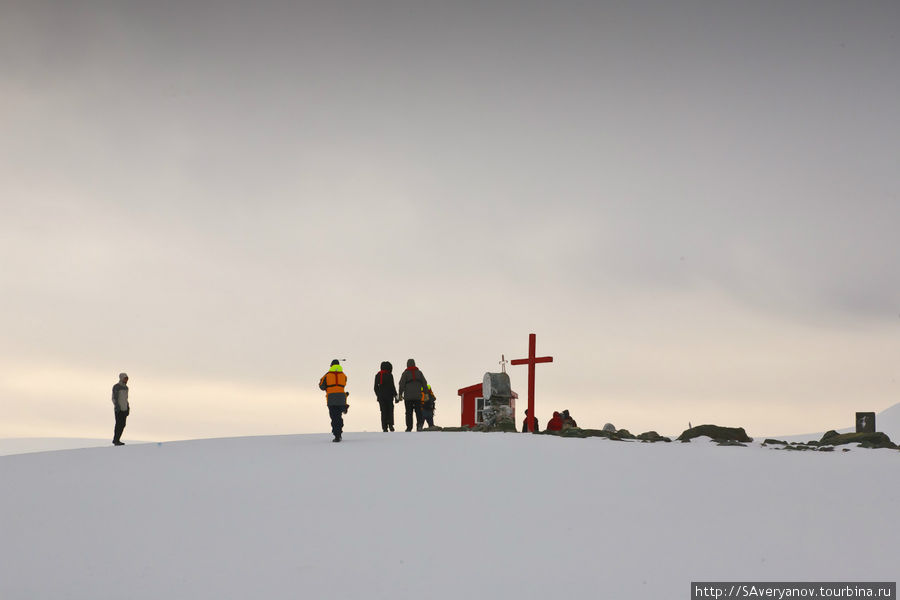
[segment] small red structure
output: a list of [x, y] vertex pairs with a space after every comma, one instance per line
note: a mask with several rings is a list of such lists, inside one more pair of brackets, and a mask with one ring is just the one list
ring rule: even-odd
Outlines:
[[[458, 394], [461, 398], [461, 426], [473, 427], [483, 421], [482, 415], [484, 410], [483, 383], [479, 383], [458, 390]], [[515, 401], [519, 396], [513, 391], [512, 396], [511, 407], [513, 411], [513, 418], [515, 423]]]

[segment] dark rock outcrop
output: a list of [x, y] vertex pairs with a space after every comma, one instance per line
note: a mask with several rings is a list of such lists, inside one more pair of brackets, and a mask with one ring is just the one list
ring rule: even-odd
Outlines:
[[671, 442], [672, 440], [667, 437], [659, 435], [656, 431], [649, 431], [639, 434], [637, 437], [637, 439], [648, 442]]
[[748, 437], [743, 428], [732, 428], [708, 424], [704, 424], [685, 430], [677, 439], [681, 441], [686, 441], [697, 437], [706, 436], [718, 442], [724, 441], [747, 442], [752, 442], [752, 438]]
[[858, 443], [862, 448], [881, 448], [898, 449], [898, 446], [891, 441], [888, 435], [882, 432], [870, 433], [856, 433], [838, 434], [836, 431], [832, 430], [825, 433], [819, 443], [819, 445], [829, 445], [834, 446], [854, 443]]

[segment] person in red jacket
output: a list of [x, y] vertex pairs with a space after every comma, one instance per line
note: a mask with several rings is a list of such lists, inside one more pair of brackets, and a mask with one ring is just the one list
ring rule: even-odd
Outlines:
[[552, 419], [548, 422], [546, 427], [546, 431], [562, 431], [563, 422], [561, 416], [558, 412], [554, 412]]

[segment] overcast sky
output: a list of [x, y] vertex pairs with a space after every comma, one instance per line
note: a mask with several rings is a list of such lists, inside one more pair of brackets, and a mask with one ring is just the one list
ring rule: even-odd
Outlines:
[[[459, 425], [458, 389], [476, 383], [501, 359], [524, 357], [530, 332], [554, 362], [537, 366], [537, 410], [542, 426], [553, 411], [568, 408], [582, 425], [678, 433], [691, 421], [747, 427], [751, 434], [794, 433], [850, 426], [855, 410], [881, 410], [900, 401], [900, 178], [900, 4], [894, 1], [604, 2], [455, 1], [177, 2], [0, 0], [0, 436], [107, 436], [113, 426], [110, 389], [123, 369], [131, 375], [132, 412], [125, 440], [329, 431], [327, 412], [316, 384], [332, 358], [346, 358], [351, 405], [348, 431], [380, 428], [371, 382], [381, 360], [391, 360], [397, 373], [414, 356], [438, 395], [437, 424]], [[526, 396], [526, 368], [510, 367], [514, 389]]]

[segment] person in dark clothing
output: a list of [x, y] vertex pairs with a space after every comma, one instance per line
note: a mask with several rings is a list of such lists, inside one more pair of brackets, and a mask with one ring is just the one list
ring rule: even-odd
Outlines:
[[563, 429], [577, 428], [577, 422], [570, 415], [568, 410], [564, 410], [561, 414], [562, 426]]
[[345, 390], [347, 379], [339, 362], [336, 358], [331, 363], [329, 370], [320, 380], [319, 388], [326, 392], [327, 403], [334, 437], [333, 442], [340, 442], [342, 438], [343, 420], [343, 415], [348, 412], [349, 406], [347, 399], [348, 394]]
[[551, 420], [547, 423], [546, 431], [561, 431], [563, 424], [562, 418], [559, 412], [554, 412]]
[[428, 385], [424, 393], [423, 414], [424, 419], [428, 427], [431, 428], [435, 427], [434, 422], [434, 416], [436, 401], [436, 397], [431, 388], [431, 385]]
[[375, 375], [374, 390], [380, 408], [381, 416], [381, 423], [383, 432], [394, 431], [394, 402], [397, 397], [397, 392], [392, 373], [392, 364], [386, 361], [381, 363], [381, 370]]
[[416, 414], [416, 429], [420, 432], [423, 428], [423, 417], [422, 410], [424, 391], [427, 387], [427, 381], [421, 371], [416, 367], [415, 360], [411, 358], [407, 362], [407, 368], [402, 374], [398, 384], [399, 394], [397, 402], [401, 400], [405, 401], [406, 415], [406, 432], [410, 432], [412, 428], [412, 414]]
[[[528, 432], [529, 411], [527, 408], [525, 411], [526, 418], [523, 421], [522, 432]], [[534, 427], [533, 431], [538, 433], [539, 429], [539, 425], [538, 420], [535, 416], [534, 421]]]
[[114, 407], [115, 419], [114, 436], [112, 441], [113, 445], [118, 446], [124, 445], [121, 439], [126, 423], [127, 418], [130, 413], [130, 407], [128, 399], [128, 389], [127, 385], [128, 379], [128, 375], [124, 372], [119, 374], [119, 382], [112, 387], [112, 400]]

